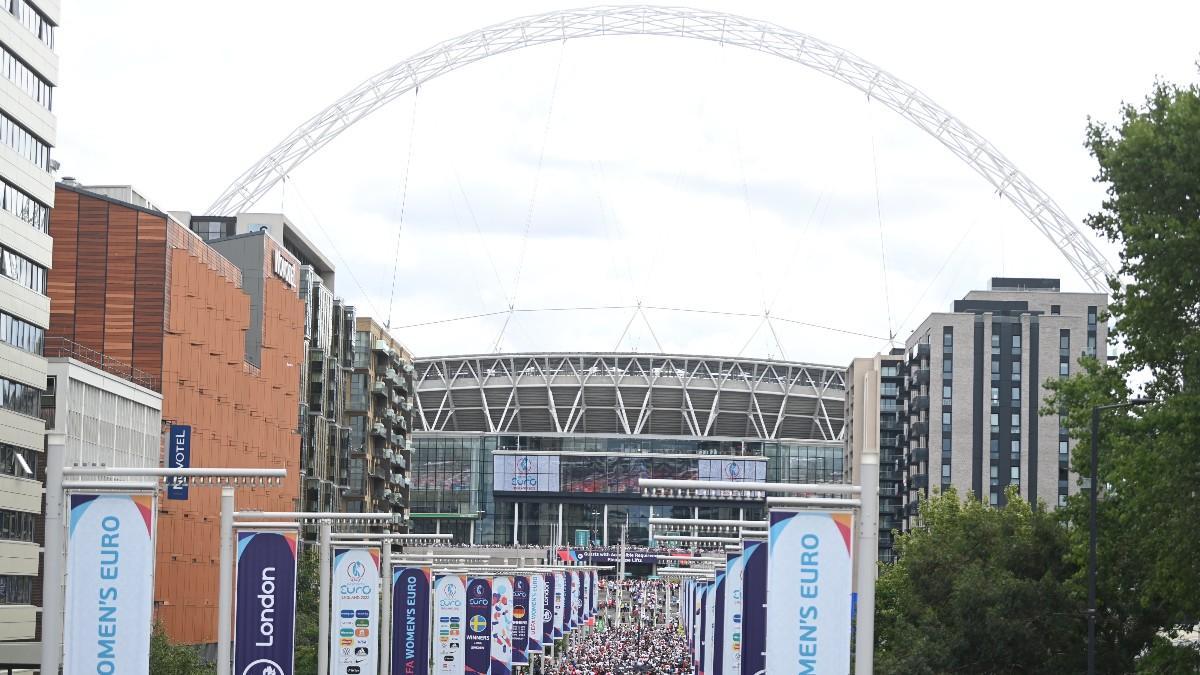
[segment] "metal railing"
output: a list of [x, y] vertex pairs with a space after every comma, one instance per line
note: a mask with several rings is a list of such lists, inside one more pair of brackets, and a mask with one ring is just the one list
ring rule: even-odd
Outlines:
[[42, 354], [48, 358], [71, 358], [109, 373], [126, 379], [133, 383], [161, 394], [161, 379], [138, 369], [127, 363], [108, 356], [102, 352], [91, 349], [69, 339], [58, 337], [48, 337]]

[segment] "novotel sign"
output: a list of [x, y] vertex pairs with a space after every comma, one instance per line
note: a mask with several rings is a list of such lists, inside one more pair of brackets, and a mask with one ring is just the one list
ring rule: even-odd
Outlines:
[[274, 273], [283, 280], [291, 287], [295, 288], [297, 284], [296, 273], [297, 275], [296, 265], [285, 257], [278, 249], [273, 251], [273, 265]]

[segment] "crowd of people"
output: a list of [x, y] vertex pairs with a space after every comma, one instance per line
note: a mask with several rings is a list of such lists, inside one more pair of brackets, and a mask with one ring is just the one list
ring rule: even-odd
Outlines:
[[688, 675], [693, 672], [690, 655], [685, 640], [674, 624], [656, 624], [640, 621], [618, 626], [609, 625], [606, 630], [589, 635], [587, 640], [573, 646], [550, 672], [555, 675]]

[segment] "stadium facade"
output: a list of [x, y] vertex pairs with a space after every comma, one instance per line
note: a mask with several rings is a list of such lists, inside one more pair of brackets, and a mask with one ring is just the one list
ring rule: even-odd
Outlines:
[[538, 353], [416, 358], [413, 481], [410, 504], [414, 532], [452, 532], [459, 543], [552, 545], [617, 544], [626, 525], [629, 544], [653, 544], [649, 517], [763, 518], [762, 504], [731, 501], [657, 501], [652, 507], [639, 497], [638, 477], [762, 480], [792, 482], [843, 482], [845, 368], [772, 360], [630, 353]]

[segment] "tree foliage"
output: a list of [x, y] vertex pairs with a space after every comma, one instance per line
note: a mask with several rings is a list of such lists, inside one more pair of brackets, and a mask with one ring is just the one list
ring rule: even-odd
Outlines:
[[152, 632], [150, 648], [150, 675], [212, 675], [215, 671], [215, 666], [204, 662], [196, 648], [192, 646], [173, 643], [168, 636], [160, 623], [156, 623]]
[[1066, 582], [1078, 572], [1070, 557], [1068, 535], [1051, 512], [1032, 508], [1011, 488], [1004, 507], [993, 508], [972, 497], [963, 502], [952, 489], [921, 504], [922, 527], [897, 535], [898, 561], [884, 568], [877, 585], [877, 672], [918, 674], [949, 673], [1061, 673], [1081, 671], [1084, 655], [1080, 647], [1085, 629], [1083, 607]]
[[298, 563], [295, 638], [295, 675], [317, 675], [317, 645], [321, 638], [318, 633], [319, 624], [318, 609], [320, 604], [319, 585], [319, 562], [318, 551], [310, 546], [300, 555]]

